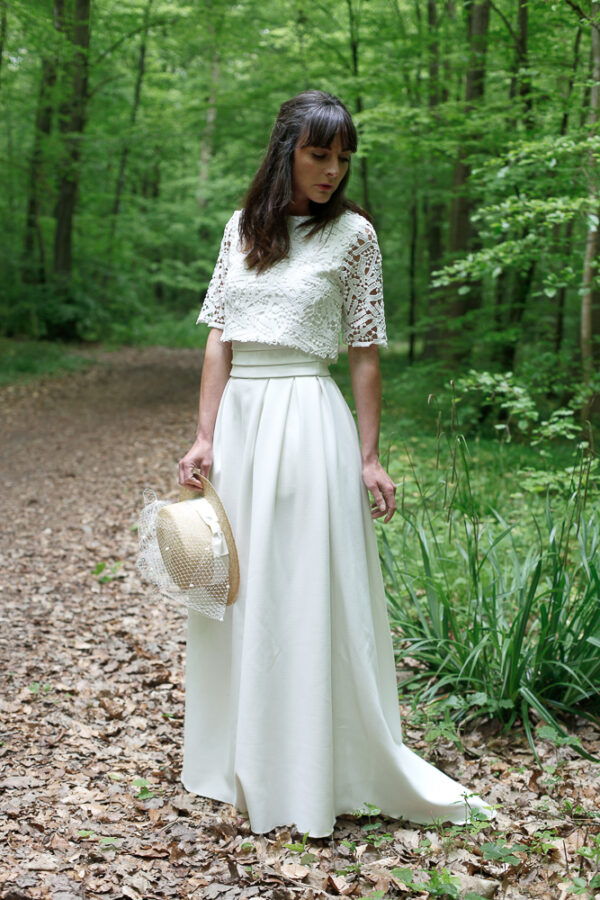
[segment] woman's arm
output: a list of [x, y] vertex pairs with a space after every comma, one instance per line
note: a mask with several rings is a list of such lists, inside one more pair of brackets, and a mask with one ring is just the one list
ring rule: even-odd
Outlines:
[[231, 370], [232, 353], [231, 342], [221, 342], [222, 329], [211, 328], [207, 340], [202, 370], [199, 404], [198, 425], [196, 436], [193, 446], [179, 462], [179, 483], [200, 489], [200, 485], [196, 477], [192, 475], [192, 468], [198, 468], [206, 478], [213, 463], [212, 447], [215, 423], [221, 398]]
[[349, 346], [348, 353], [352, 387], [357, 414], [361, 448], [363, 481], [375, 499], [371, 506], [371, 514], [374, 519], [384, 516], [384, 524], [390, 520], [397, 508], [395, 498], [396, 486], [379, 461], [379, 431], [380, 427], [382, 390], [378, 346], [373, 345], [365, 347], [357, 347]]

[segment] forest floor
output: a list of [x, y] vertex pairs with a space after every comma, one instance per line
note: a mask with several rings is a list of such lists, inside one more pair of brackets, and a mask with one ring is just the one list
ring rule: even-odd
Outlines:
[[[493, 826], [421, 828], [380, 815], [339, 817], [332, 838], [303, 840], [291, 823], [262, 836], [251, 833], [246, 817], [228, 805], [187, 794], [179, 781], [182, 745], [185, 614], [154, 599], [137, 574], [135, 525], [143, 488], [152, 486], [160, 497], [176, 496], [176, 463], [193, 438], [201, 358], [197, 351], [153, 348], [95, 352], [95, 364], [85, 370], [0, 388], [2, 495], [0, 570], [1, 788], [0, 825], [4, 848], [0, 856], [0, 896], [8, 900], [23, 898], [202, 898], [224, 900], [243, 898], [395, 897], [544, 898], [552, 900], [595, 895], [586, 888], [600, 862], [597, 766], [578, 757], [571, 747], [540, 743], [538, 764], [519, 730], [507, 736], [488, 728], [465, 733], [460, 749], [448, 740], [426, 741], [403, 707], [405, 738], [408, 745], [500, 807]], [[600, 750], [599, 734], [581, 721], [578, 733], [588, 750]]]

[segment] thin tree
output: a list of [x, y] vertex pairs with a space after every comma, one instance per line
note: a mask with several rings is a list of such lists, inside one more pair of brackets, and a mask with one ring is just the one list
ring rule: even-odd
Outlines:
[[142, 85], [146, 69], [146, 60], [147, 46], [150, 23], [150, 14], [154, 0], [147, 0], [143, 20], [133, 101], [130, 113], [129, 130], [129, 136], [123, 144], [120, 155], [118, 172], [111, 214], [110, 237], [109, 243], [112, 248], [125, 181], [127, 164], [130, 151], [130, 147], [141, 101]]
[[[569, 106], [574, 87], [575, 79], [579, 63], [580, 46], [583, 30], [580, 24], [576, 33], [573, 50], [573, 59], [564, 104], [559, 133], [562, 137], [567, 134], [569, 122]], [[557, 292], [556, 315], [554, 330], [554, 350], [557, 355], [561, 351], [564, 332], [564, 318], [567, 288], [564, 284], [559, 287]], [[571, 255], [575, 219], [571, 218], [566, 224], [564, 237], [562, 243], [561, 252], [567, 257]], [[557, 224], [553, 230], [553, 240], [557, 248], [559, 243], [560, 225]]]
[[[506, 325], [510, 331], [500, 348], [499, 361], [504, 370], [513, 370], [521, 326], [536, 269], [536, 260], [533, 259], [513, 273], [513, 278], [502, 277], [498, 279], [496, 309], [498, 322], [501, 305], [508, 306]], [[517, 110], [509, 129], [515, 131], [519, 118], [526, 134], [530, 134], [534, 126], [534, 117], [532, 95], [532, 85], [529, 67], [529, 0], [519, 0], [517, 10], [517, 32], [513, 34], [515, 46], [515, 54], [513, 72], [509, 94], [510, 108]], [[524, 226], [519, 237], [519, 241], [524, 241], [530, 229]]]
[[[444, 80], [440, 80], [440, 69], [442, 65], [440, 58], [440, 27], [437, 0], [427, 0], [428, 105], [431, 117], [435, 122], [439, 117], [438, 105], [447, 99], [447, 85], [449, 81], [449, 70], [444, 65]], [[424, 202], [424, 212], [429, 276], [441, 267], [443, 255], [443, 223], [446, 216], [446, 205], [442, 200], [437, 189], [435, 167], [432, 168], [428, 176], [428, 189], [425, 193]], [[432, 321], [425, 338], [423, 355], [425, 359], [433, 358], [437, 352], [437, 348], [441, 338], [441, 330], [439, 297], [435, 297], [430, 294], [428, 301], [428, 311]], [[455, 13], [451, 5], [447, 10], [447, 14], [450, 19]], [[411, 343], [408, 357], [412, 360], [414, 349]]]
[[60, 108], [59, 125], [63, 138], [63, 152], [55, 213], [54, 260], [54, 273], [58, 284], [66, 288], [70, 279], [72, 267], [72, 245], [73, 225], [79, 182], [82, 138], [86, 122], [86, 112], [88, 77], [88, 54], [90, 39], [90, 14], [91, 0], [70, 0], [70, 8], [67, 15], [64, 0], [57, 0], [58, 14], [57, 24], [71, 45], [71, 57], [66, 66], [66, 96]]
[[[594, 282], [596, 271], [596, 258], [598, 250], [598, 216], [592, 212], [598, 210], [598, 176], [593, 151], [588, 152], [588, 187], [589, 209], [587, 234], [583, 268], [580, 327], [580, 340], [583, 376], [585, 385], [590, 386], [594, 372], [593, 343], [593, 304]], [[592, 0], [590, 20], [591, 25], [592, 68], [588, 119], [590, 134], [595, 134], [597, 129], [600, 101], [600, 33], [598, 19], [600, 11], [600, 3], [596, 0]], [[591, 397], [584, 404], [582, 415], [584, 420], [588, 418], [591, 406]]]
[[[474, 200], [469, 195], [469, 182], [471, 167], [468, 157], [468, 149], [481, 137], [470, 128], [465, 143], [459, 149], [453, 173], [448, 245], [448, 254], [452, 258], [464, 253], [475, 246], [475, 236], [471, 226], [470, 215]], [[485, 85], [487, 43], [490, 15], [490, 0], [472, 0], [467, 7], [469, 56], [465, 78], [464, 111], [467, 118], [484, 95]], [[455, 323], [480, 305], [480, 291], [477, 285], [473, 285], [468, 293], [461, 292], [457, 285], [447, 290], [448, 300], [446, 310], [447, 318]], [[443, 352], [448, 359], [455, 360], [468, 353], [467, 345], [460, 347], [457, 340], [446, 330], [446, 339], [443, 343]]]
[[40, 82], [37, 101], [32, 149], [29, 162], [26, 198], [26, 209], [22, 272], [23, 282], [43, 284], [46, 280], [46, 257], [43, 236], [39, 222], [40, 205], [39, 192], [42, 179], [44, 140], [51, 135], [53, 113], [52, 92], [57, 79], [57, 60], [55, 56], [43, 56], [41, 63]]
[[0, 0], [0, 78], [1, 80], [3, 58], [7, 35], [8, 18], [7, 14], [8, 6], [7, 0]]
[[[357, 84], [360, 73], [360, 12], [361, 0], [346, 0], [349, 20], [349, 31], [351, 58], [351, 70]], [[368, 169], [367, 157], [363, 155], [360, 159], [359, 167], [362, 192], [362, 204], [365, 210], [371, 212], [371, 206], [369, 194]], [[359, 90], [356, 96], [356, 110], [359, 116], [363, 109], [363, 98]]]

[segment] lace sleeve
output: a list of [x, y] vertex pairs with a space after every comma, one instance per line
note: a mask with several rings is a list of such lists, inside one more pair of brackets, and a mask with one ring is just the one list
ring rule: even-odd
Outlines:
[[196, 324], [202, 322], [214, 327], [222, 329], [225, 325], [224, 284], [228, 266], [230, 250], [235, 229], [236, 214], [234, 214], [226, 224], [217, 260]]
[[356, 235], [344, 258], [342, 269], [342, 276], [344, 285], [342, 315], [342, 336], [344, 341], [351, 346], [368, 346], [372, 344], [387, 346], [387, 340], [384, 314], [381, 255], [375, 231], [368, 221], [362, 219], [363, 226]]

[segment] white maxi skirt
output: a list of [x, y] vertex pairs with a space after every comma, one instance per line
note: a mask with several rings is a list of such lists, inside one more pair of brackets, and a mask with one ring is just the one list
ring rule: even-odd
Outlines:
[[191, 610], [188, 619], [184, 745], [182, 783], [193, 793], [227, 803], [248, 814], [252, 832], [265, 833], [278, 826], [291, 825], [315, 838], [330, 835], [338, 814], [356, 811], [369, 802], [390, 816], [424, 824], [438, 820], [464, 823], [474, 807], [489, 811], [484, 802], [406, 747], [402, 739], [394, 655], [377, 545], [367, 489], [362, 481], [359, 439], [352, 415], [324, 360], [296, 350], [253, 343], [233, 342], [233, 366], [220, 403], [215, 430], [212, 481], [227, 510], [238, 548], [241, 578], [240, 592], [220, 623]]

